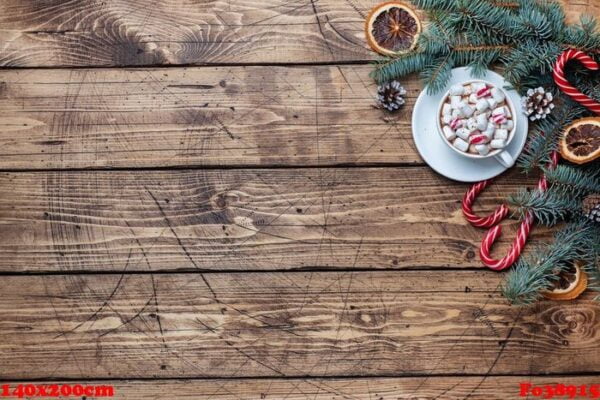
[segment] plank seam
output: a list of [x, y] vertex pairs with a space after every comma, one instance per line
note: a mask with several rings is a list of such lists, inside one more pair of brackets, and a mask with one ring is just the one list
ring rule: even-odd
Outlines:
[[266, 170], [317, 169], [362, 169], [389, 168], [421, 168], [427, 165], [423, 163], [372, 163], [366, 162], [354, 164], [347, 163], [335, 164], [300, 164], [296, 165], [292, 164], [286, 165], [276, 164], [256, 165], [252, 164], [216, 165], [180, 165], [149, 167], [92, 167], [70, 168], [0, 168], [0, 172], [11, 173], [54, 172], [86, 172], [90, 171], [117, 172], [142, 171], [154, 171], [187, 170], [193, 171], [204, 170]]
[[193, 63], [171, 64], [147, 64], [103, 65], [80, 65], [26, 66], [0, 66], [0, 71], [21, 70], [67, 70], [100, 69], [112, 70], [121, 69], [142, 70], [155, 69], [160, 70], [164, 69], [166, 70], [180, 68], [189, 68], [240, 67], [287, 67], [291, 68], [298, 67], [325, 66], [339, 66], [368, 65], [372, 64], [374, 60], [357, 59], [359, 60], [329, 61], [303, 62], [284, 62], [280, 63], [274, 62], [263, 63], [259, 62], [251, 63], [237, 63], [233, 62], [229, 63]]
[[95, 271], [77, 270], [67, 271], [44, 271], [28, 272], [0, 271], [0, 276], [10, 277], [29, 276], [59, 276], [90, 275], [174, 275], [180, 274], [183, 275], [200, 274], [252, 274], [265, 273], [269, 274], [276, 273], [305, 273], [309, 272], [318, 273], [375, 273], [398, 272], [407, 272], [413, 274], [420, 272], [476, 272], [497, 273], [488, 270], [483, 267], [419, 267], [397, 268], [337, 268], [315, 267], [303, 267], [299, 268], [277, 269], [227, 269], [215, 270], [190, 268], [184, 269], [146, 271], [142, 270], [138, 271], [127, 271], [117, 270]]
[[278, 380], [282, 381], [293, 380], [338, 380], [361, 379], [389, 379], [440, 378], [482, 378], [485, 376], [497, 378], [506, 377], [540, 378], [573, 377], [600, 377], [600, 373], [596, 373], [587, 371], [573, 371], [569, 372], [552, 373], [534, 374], [510, 374], [510, 373], [486, 375], [482, 374], [432, 374], [424, 375], [416, 374], [394, 375], [343, 375], [321, 376], [281, 376], [276, 375], [271, 377], [267, 376], [239, 376], [233, 377], [229, 376], [221, 377], [184, 377], [100, 377], [96, 378], [92, 377], [75, 378], [71, 377], [56, 377], [46, 378], [42, 377], [26, 378], [15, 378], [0, 376], [0, 380], [13, 383], [38, 381], [43, 382], [59, 382], [104, 381], [128, 381], [132, 382], [139, 381], [178, 381], [182, 380], [189, 381], [219, 381], [226, 380], [230, 381], [249, 380]]

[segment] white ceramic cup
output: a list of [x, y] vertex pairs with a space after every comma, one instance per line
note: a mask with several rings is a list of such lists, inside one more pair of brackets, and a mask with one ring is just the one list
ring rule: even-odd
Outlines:
[[445, 137], [442, 130], [442, 109], [449, 96], [449, 90], [442, 98], [436, 115], [438, 132], [442, 138], [443, 141], [454, 151], [464, 157], [475, 159], [480, 159], [493, 158], [505, 167], [508, 168], [512, 167], [515, 163], [516, 159], [506, 150], [515, 136], [517, 117], [516, 111], [513, 103], [504, 89], [487, 81], [479, 79], [475, 79], [460, 83], [463, 85], [479, 82], [484, 83], [489, 86], [502, 90], [505, 96], [505, 100], [510, 110], [513, 123], [513, 127], [508, 136], [505, 148], [492, 151], [484, 156], [477, 154], [473, 154], [461, 151], [454, 147]]

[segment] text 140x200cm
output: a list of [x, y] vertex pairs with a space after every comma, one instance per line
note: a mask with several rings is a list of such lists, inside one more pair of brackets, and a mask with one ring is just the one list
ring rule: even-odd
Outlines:
[[33, 397], [96, 397], [114, 397], [114, 387], [111, 385], [94, 385], [72, 384], [22, 384], [14, 385], [4, 384], [0, 386], [0, 397], [18, 398]]

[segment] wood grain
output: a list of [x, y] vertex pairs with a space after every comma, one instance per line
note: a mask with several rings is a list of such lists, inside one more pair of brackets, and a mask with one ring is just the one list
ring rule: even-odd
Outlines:
[[[32, 0], [3, 0], [0, 4], [0, 66], [25, 67], [48, 66], [108, 66], [205, 64], [342, 62], [372, 60], [377, 56], [366, 46], [363, 29], [365, 17], [378, 0], [305, 0], [298, 2], [279, 0], [252, 0], [241, 2], [218, 0], [207, 2], [180, 0], [143, 1], [139, 0], [52, 0], [43, 2]], [[600, 15], [600, 0], [563, 0], [570, 21], [576, 21], [581, 14]]]
[[[521, 385], [531, 383], [535, 388], [558, 384], [590, 387], [599, 383], [598, 375], [560, 376], [547, 377], [525, 376], [475, 376], [447, 377], [429, 376], [404, 378], [300, 379], [263, 379], [207, 380], [195, 379], [142, 381], [138, 380], [118, 381], [97, 381], [77, 382], [83, 384], [102, 387], [110, 385], [114, 388], [115, 398], [133, 400], [145, 400], [149, 398], [156, 400], [189, 399], [207, 398], [213, 400], [254, 400], [259, 399], [276, 400], [280, 399], [293, 400], [330, 400], [334, 399], [355, 400], [361, 399], [376, 400], [407, 400], [412, 399], [431, 400], [481, 399], [494, 400], [519, 398]], [[56, 382], [32, 382], [36, 385], [56, 384]], [[17, 387], [11, 384], [11, 389]]]
[[493, 272], [467, 271], [448, 273], [441, 271], [383, 271], [379, 272], [306, 272], [199, 274], [72, 275], [4, 277], [0, 282], [0, 379], [57, 379], [196, 377], [264, 377], [389, 376], [472, 374], [488, 375], [596, 372], [600, 353], [600, 304], [593, 301], [593, 293], [586, 294], [583, 299], [568, 303], [543, 302], [528, 308], [510, 307], [497, 291], [502, 275]]
[[[90, 271], [206, 270], [266, 270], [320, 267], [337, 268], [481, 267], [477, 249], [485, 231], [469, 226], [461, 214], [460, 203], [466, 185], [451, 183], [424, 167], [405, 168], [362, 168], [250, 170], [199, 170], [0, 173], [0, 244], [0, 271]], [[489, 212], [521, 186], [534, 183], [535, 179], [513, 173], [482, 194], [477, 210]], [[499, 256], [505, 250], [516, 228], [514, 221], [505, 232], [506, 240], [496, 251]], [[549, 238], [545, 229], [536, 227], [533, 238]]]
[[297, 2], [278, 0], [253, 0], [238, 2], [220, 0], [205, 2], [182, 0], [143, 1], [139, 0], [54, 0], [41, 2], [32, 0], [4, 0], [0, 5], [0, 66], [110, 66], [167, 64], [339, 62], [372, 59], [373, 55], [364, 42], [364, 17], [377, 0], [304, 0]]
[[414, 79], [406, 81], [407, 105], [404, 111], [391, 115], [373, 107], [376, 88], [369, 76], [370, 66], [312, 66], [291, 68], [277, 67], [245, 67], [103, 70], [22, 70], [0, 71], [0, 169], [15, 169], [195, 166], [311, 165], [422, 163], [412, 143], [411, 110], [420, 91], [420, 84]]

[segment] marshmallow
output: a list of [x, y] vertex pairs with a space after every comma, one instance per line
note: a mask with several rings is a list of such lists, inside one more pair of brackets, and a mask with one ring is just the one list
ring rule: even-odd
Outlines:
[[478, 112], [482, 112], [488, 109], [489, 105], [488, 101], [485, 99], [479, 99], [476, 104], [476, 108]]
[[449, 94], [452, 96], [459, 96], [463, 95], [465, 90], [464, 86], [460, 84], [456, 84], [456, 85], [451, 86], [449, 90]]
[[479, 144], [481, 145], [476, 145], [474, 146], [478, 153], [483, 156], [487, 155], [489, 153], [489, 149], [488, 145], [484, 144]]
[[498, 129], [495, 131], [494, 138], [494, 139], [498, 139], [505, 140], [508, 138], [508, 131], [505, 129]]
[[446, 100], [442, 106], [440, 118], [442, 122], [442, 133], [448, 142], [459, 151], [482, 156], [487, 156], [490, 152], [505, 148], [515, 125], [514, 117], [506, 99], [506, 94], [502, 89], [489, 85], [484, 82], [479, 81], [466, 84], [454, 84], [449, 88]]
[[502, 139], [495, 139], [490, 142], [489, 146], [494, 149], [501, 149], [505, 147], [506, 145], [506, 141]]
[[449, 141], [451, 141], [455, 139], [456, 137], [454, 130], [452, 130], [449, 126], [445, 126], [443, 127], [443, 131], [445, 138]]
[[472, 89], [475, 93], [481, 90], [486, 88], [487, 86], [485, 83], [481, 82], [475, 82], [471, 84]]
[[494, 99], [499, 103], [505, 100], [505, 96], [503, 91], [500, 89], [496, 88], [492, 88], [491, 90], [491, 94]]
[[459, 150], [465, 152], [468, 150], [469, 146], [469, 144], [464, 140], [459, 137], [460, 138], [456, 138], [453, 143], [453, 146]]
[[474, 134], [469, 137], [469, 143], [477, 145], [478, 144], [483, 144], [488, 142], [488, 138], [484, 135], [479, 133], [475, 134]]
[[464, 128], [460, 128], [456, 130], [455, 133], [457, 136], [465, 141], [467, 141], [471, 133], [472, 132]]
[[476, 118], [477, 125], [477, 129], [481, 131], [485, 131], [487, 129], [488, 123], [488, 119], [486, 115], [484, 114], [478, 114]]
[[455, 130], [460, 127], [464, 126], [464, 121], [458, 118], [453, 118], [449, 124], [452, 129]]
[[485, 87], [477, 91], [476, 95], [479, 98], [489, 97], [491, 94], [491, 92], [489, 88]]
[[450, 104], [446, 103], [445, 102], [442, 108], [442, 115], [450, 115], [452, 112], [452, 106]]
[[492, 116], [501, 115], [506, 115], [506, 108], [503, 106], [495, 108], [492, 112]]
[[506, 112], [507, 108], [503, 106], [502, 107], [498, 107], [492, 111], [492, 120], [497, 124], [501, 124], [505, 123], [508, 119], [506, 116]]
[[462, 103], [462, 97], [460, 96], [450, 96], [450, 103], [452, 107], [452, 108], [456, 109], [460, 107]]
[[468, 105], [466, 105], [461, 108], [461, 111], [465, 117], [470, 118], [473, 114], [475, 110], [470, 106]]
[[470, 118], [467, 120], [466, 127], [467, 129], [472, 132], [478, 129], [478, 124], [475, 118]]
[[513, 120], [508, 120], [503, 124], [502, 123], [501, 128], [506, 129], [509, 131], [510, 131], [514, 128], [514, 124]]
[[491, 118], [493, 122], [499, 125], [501, 125], [507, 122], [509, 120], [503, 115], [492, 115], [492, 118]]

